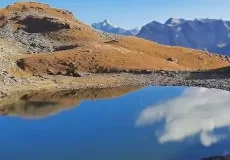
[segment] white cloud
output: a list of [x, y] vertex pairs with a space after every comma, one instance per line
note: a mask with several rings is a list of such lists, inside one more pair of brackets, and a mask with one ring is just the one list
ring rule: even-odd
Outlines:
[[165, 120], [164, 125], [163, 131], [157, 134], [158, 140], [160, 143], [164, 143], [174, 141], [182, 141], [186, 138], [199, 134], [201, 143], [205, 146], [209, 146], [218, 142], [226, 137], [225, 135], [216, 135], [212, 132], [217, 128], [228, 127], [230, 126], [230, 92], [220, 90], [200, 88], [192, 88], [185, 90], [181, 96], [176, 98], [148, 108], [143, 111], [138, 119], [136, 123], [137, 126], [141, 126], [150, 125], [155, 123], [161, 120]]

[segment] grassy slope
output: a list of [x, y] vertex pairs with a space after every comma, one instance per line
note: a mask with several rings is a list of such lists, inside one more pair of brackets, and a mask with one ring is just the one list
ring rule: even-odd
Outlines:
[[[44, 53], [27, 57], [23, 61], [25, 65], [25, 69], [30, 72], [37, 73], [47, 73], [48, 70], [51, 70], [55, 72], [60, 72], [66, 70], [68, 67], [65, 62], [70, 63], [74, 62], [77, 71], [90, 72], [95, 72], [115, 70], [140, 69], [169, 70], [187, 70], [210, 69], [218, 68], [228, 66], [229, 62], [226, 58], [210, 54], [200, 51], [176, 47], [163, 46], [152, 42], [140, 39], [133, 37], [125, 37], [111, 44], [98, 42], [91, 43], [86, 46], [76, 49], [65, 51], [56, 52], [51, 54], [47, 53]], [[172, 58], [178, 61], [176, 62], [171, 62], [167, 61], [168, 58]]]
[[[64, 44], [72, 44], [80, 46], [74, 49], [49, 53], [40, 53], [35, 55], [23, 56], [22, 59], [25, 71], [37, 74], [45, 74], [51, 70], [55, 72], [62, 72], [69, 68], [68, 64], [70, 63], [74, 64], [74, 68], [78, 71], [87, 72], [95, 72], [115, 70], [141, 69], [172, 70], [186, 70], [209, 69], [221, 68], [222, 67], [229, 66], [229, 60], [226, 58], [214, 55], [200, 51], [187, 49], [179, 47], [172, 47], [160, 45], [149, 41], [133, 37], [122, 37], [118, 40], [109, 42], [107, 38], [100, 35], [99, 33], [95, 32], [88, 26], [75, 19], [72, 14], [67, 13], [63, 10], [50, 8], [48, 5], [37, 3], [18, 3], [0, 10], [0, 15], [4, 15], [5, 19], [0, 22], [3, 23], [8, 20], [9, 14], [16, 13], [19, 11], [23, 11], [23, 13], [32, 13], [35, 11], [44, 14], [49, 17], [55, 17], [61, 22], [67, 23], [72, 27], [69, 29], [58, 30], [43, 34], [46, 37], [56, 40]], [[15, 29], [19, 29], [21, 26], [13, 20], [10, 20]], [[174, 59], [178, 62], [171, 62], [166, 60], [170, 58]]]

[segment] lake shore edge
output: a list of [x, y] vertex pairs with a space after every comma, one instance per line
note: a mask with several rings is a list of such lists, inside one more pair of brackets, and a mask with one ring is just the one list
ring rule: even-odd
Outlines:
[[72, 90], [96, 88], [114, 88], [119, 87], [142, 86], [178, 86], [201, 87], [207, 88], [220, 89], [230, 91], [230, 78], [228, 78], [228, 74], [224, 72], [201, 72], [179, 71], [149, 71], [145, 73], [138, 72], [134, 73], [116, 73], [94, 74], [89, 74], [85, 76], [79, 77], [57, 76], [45, 76], [42, 78], [37, 78], [32, 81], [27, 82], [22, 84], [8, 85], [2, 85], [1, 88], [0, 97], [1, 99], [8, 96], [12, 94], [24, 93], [29, 92], [35, 92], [51, 90]]

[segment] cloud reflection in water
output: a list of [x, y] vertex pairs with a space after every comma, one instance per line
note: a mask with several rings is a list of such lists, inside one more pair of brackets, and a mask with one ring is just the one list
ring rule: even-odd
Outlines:
[[219, 128], [228, 127], [230, 126], [230, 92], [219, 90], [214, 89], [198, 88], [189, 88], [184, 91], [181, 96], [176, 98], [150, 107], [144, 110], [140, 115], [137, 120], [136, 125], [140, 127], [142, 126], [154, 124], [159, 121], [164, 120], [163, 132], [158, 133], [156, 130], [156, 133], [159, 143], [173, 142], [178, 141], [182, 141], [186, 138], [196, 135], [200, 135], [200, 139], [201, 143], [205, 146], [210, 146], [227, 137], [224, 135], [214, 134], [214, 130]]

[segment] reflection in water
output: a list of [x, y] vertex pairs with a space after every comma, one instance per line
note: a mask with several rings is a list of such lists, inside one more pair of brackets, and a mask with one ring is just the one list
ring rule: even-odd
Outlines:
[[[224, 91], [193, 88], [177, 87], [148, 87], [121, 97], [117, 97], [136, 89], [137, 88], [125, 88], [71, 91], [49, 92], [36, 93], [11, 97], [12, 103], [6, 99], [0, 101], [0, 106], [5, 106], [4, 113], [11, 116], [0, 116], [0, 128], [1, 132], [0, 141], [0, 159], [9, 160], [21, 159], [26, 160], [49, 160], [53, 159], [57, 160], [61, 160], [65, 159], [72, 160], [80, 159], [87, 160], [97, 159], [102, 160], [147, 160], [151, 159], [162, 160], [198, 160], [215, 155], [225, 155], [229, 154], [230, 142], [229, 129], [230, 123], [229, 112], [230, 114], [229, 99], [230, 93]], [[40, 117], [50, 116], [42, 119], [31, 120], [30, 118], [40, 118]], [[95, 100], [91, 101], [86, 99], [102, 99], [105, 98], [112, 98], [103, 100]], [[155, 130], [156, 136], [152, 135]], [[21, 117], [30, 117], [28, 118], [19, 118]]]
[[123, 87], [121, 88], [98, 89], [84, 89], [68, 91], [45, 92], [27, 94], [20, 97], [19, 99], [12, 103], [1, 107], [2, 108], [1, 113], [5, 115], [15, 115], [25, 117], [32, 117], [36, 118], [49, 116], [50, 115], [55, 114], [61, 111], [69, 109], [79, 105], [82, 100], [86, 100], [103, 99], [118, 97], [135, 90], [139, 88], [129, 87]]
[[186, 138], [197, 135], [199, 135], [201, 143], [205, 146], [210, 146], [226, 138], [227, 134], [215, 134], [214, 130], [219, 128], [226, 127], [230, 127], [230, 92], [219, 90], [199, 88], [189, 88], [184, 91], [181, 96], [171, 100], [166, 101], [143, 110], [143, 111], [135, 124], [139, 126], [151, 125], [164, 119], [164, 124], [163, 128], [156, 129], [156, 133], [159, 142], [163, 144], [163, 143], [175, 141], [182, 141]]

